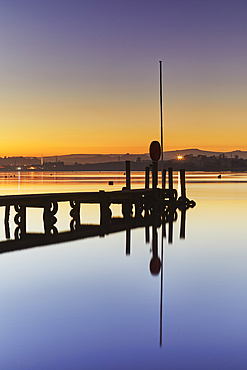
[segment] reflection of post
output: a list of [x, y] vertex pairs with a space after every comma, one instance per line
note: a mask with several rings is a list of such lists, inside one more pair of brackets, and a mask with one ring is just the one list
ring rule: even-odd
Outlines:
[[110, 205], [109, 200], [104, 191], [100, 190], [100, 225], [103, 226], [109, 225], [111, 221], [111, 217], [112, 213], [109, 207], [110, 207]]
[[152, 229], [152, 251], [153, 255], [151, 260], [150, 263], [150, 271], [152, 275], [158, 275], [160, 271], [161, 266], [161, 262], [158, 256], [158, 237], [157, 228], [153, 226]]
[[78, 229], [78, 228], [80, 224], [80, 202], [71, 200], [70, 203], [71, 208], [72, 208], [70, 212], [70, 217], [71, 215], [72, 219], [70, 223], [70, 227], [71, 231]]
[[56, 215], [58, 209], [58, 205], [56, 201], [48, 201], [44, 206], [44, 210], [43, 217], [45, 233], [48, 234], [57, 234], [58, 231], [55, 225], [56, 221], [57, 223], [57, 218], [55, 217], [55, 213]]
[[166, 238], [166, 224], [164, 223], [162, 223], [162, 238]]
[[18, 239], [19, 238], [26, 234], [26, 207], [23, 205], [16, 204], [14, 207], [15, 211], [17, 212], [14, 218], [15, 223], [17, 224], [17, 228], [15, 234], [18, 235]]
[[146, 226], [145, 229], [145, 239], [147, 245], [150, 241], [149, 226]]
[[170, 244], [172, 244], [173, 240], [173, 221], [171, 218], [169, 221], [169, 227], [168, 242]]
[[181, 222], [180, 235], [180, 239], [185, 239], [185, 230], [186, 214], [186, 210], [184, 206], [181, 210]]
[[5, 207], [5, 231], [6, 239], [9, 239], [10, 237], [9, 219], [10, 211], [10, 207], [11, 206], [7, 205]]
[[126, 189], [129, 190], [130, 190], [130, 161], [126, 161]]
[[168, 243], [171, 244], [172, 244], [173, 240], [173, 224], [174, 214], [174, 210], [170, 210], [169, 213], [169, 221], [168, 236]]
[[126, 229], [126, 255], [130, 255], [130, 236], [131, 234], [130, 229]]

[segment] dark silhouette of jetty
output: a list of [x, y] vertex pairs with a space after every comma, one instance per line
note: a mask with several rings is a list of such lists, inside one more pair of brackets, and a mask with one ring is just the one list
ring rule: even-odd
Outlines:
[[[181, 197], [177, 198], [177, 190], [173, 188], [173, 175], [171, 167], [168, 170], [168, 186], [166, 189], [166, 170], [163, 170], [163, 183], [164, 188], [157, 188], [158, 178], [157, 164], [153, 161], [152, 174], [152, 188], [149, 187], [150, 169], [146, 168], [145, 188], [141, 189], [131, 189], [131, 183], [130, 162], [126, 161], [126, 186], [120, 191], [111, 191], [64, 193], [23, 195], [5, 196], [0, 196], [0, 206], [5, 206], [5, 229], [6, 241], [0, 242], [0, 253], [73, 240], [78, 239], [96, 236], [103, 236], [107, 234], [139, 227], [143, 227], [154, 226], [158, 227], [162, 224], [169, 223], [169, 242], [172, 242], [172, 227], [177, 208], [182, 211], [181, 236], [182, 238], [185, 232], [185, 210], [195, 206], [195, 202], [186, 198], [185, 179], [185, 170], [180, 170], [181, 186]], [[28, 233], [26, 229], [26, 207], [31, 208], [39, 208], [43, 209], [43, 213], [44, 233]], [[80, 218], [80, 204], [99, 204], [100, 208], [100, 225], [82, 225]], [[56, 226], [57, 219], [55, 215], [57, 214], [59, 202], [69, 201], [71, 207], [70, 214], [71, 218], [70, 225], [70, 231], [58, 233]], [[10, 229], [9, 225], [10, 211], [12, 205], [16, 212], [14, 219], [16, 226], [14, 235], [15, 239], [10, 239]], [[110, 208], [111, 204], [120, 204], [122, 209], [122, 217], [117, 218], [112, 217], [112, 213]]]
[[[180, 169], [181, 197], [177, 198], [177, 190], [173, 188], [173, 173], [172, 168], [168, 168], [168, 187], [166, 187], [166, 169], [162, 169], [162, 188], [158, 188], [158, 162], [161, 154], [161, 150], [159, 142], [153, 141], [150, 146], [150, 156], [152, 160], [152, 188], [150, 188], [150, 167], [146, 167], [145, 172], [145, 188], [131, 190], [131, 180], [130, 161], [126, 161], [126, 186], [120, 191], [111, 191], [64, 193], [26, 195], [4, 196], [0, 197], [0, 206], [5, 206], [5, 231], [6, 241], [0, 242], [0, 253], [67, 241], [95, 236], [103, 236], [110, 233], [126, 230], [126, 254], [130, 253], [129, 232], [131, 228], [142, 227], [155, 226], [156, 228], [162, 224], [169, 223], [169, 242], [172, 242], [172, 227], [177, 208], [182, 209], [181, 224], [181, 237], [185, 236], [185, 210], [195, 206], [195, 202], [190, 200], [186, 197], [185, 176], [185, 170]], [[26, 208], [39, 208], [43, 209], [44, 234], [31, 233], [27, 233], [26, 226]], [[100, 208], [100, 225], [82, 225], [80, 219], [80, 206], [87, 203], [92, 204], [99, 204]], [[56, 214], [58, 210], [58, 204], [65, 201], [69, 202], [71, 207], [70, 214], [71, 218], [70, 225], [70, 232], [64, 232], [58, 233], [56, 226], [57, 219]], [[16, 212], [14, 219], [16, 225], [14, 241], [10, 239], [10, 229], [9, 225], [10, 211], [12, 205]], [[120, 204], [122, 209], [122, 217], [118, 218], [112, 217], [112, 213], [110, 208], [111, 204]], [[158, 263], [156, 250], [153, 246], [153, 261], [150, 266], [150, 270], [153, 274], [157, 269]], [[155, 240], [155, 233], [152, 238]]]

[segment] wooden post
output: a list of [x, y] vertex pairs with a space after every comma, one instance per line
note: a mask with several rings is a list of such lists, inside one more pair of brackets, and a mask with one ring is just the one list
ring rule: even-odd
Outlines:
[[152, 164], [152, 187], [153, 189], [157, 188], [158, 178], [158, 161], [153, 161]]
[[129, 190], [130, 190], [130, 161], [126, 161], [126, 189]]
[[150, 170], [149, 167], [145, 167], [145, 188], [148, 189], [149, 187], [149, 174]]
[[181, 196], [182, 198], [186, 198], [186, 194], [185, 179], [185, 171], [184, 169], [180, 169], [180, 173], [181, 189]]
[[162, 174], [162, 186], [164, 190], [166, 187], [166, 169], [163, 169]]
[[173, 172], [171, 167], [168, 168], [169, 182], [169, 190], [173, 190]]

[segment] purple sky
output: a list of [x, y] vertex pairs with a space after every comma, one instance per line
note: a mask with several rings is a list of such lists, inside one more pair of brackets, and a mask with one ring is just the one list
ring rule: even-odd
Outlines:
[[246, 1], [88, 1], [15, 1], [9, 0], [0, 3], [1, 91], [1, 120], [3, 129], [1, 137], [1, 155], [61, 154], [76, 152], [134, 152], [147, 151], [150, 140], [159, 139], [159, 89], [158, 62], [163, 59], [165, 144], [167, 149], [194, 147], [219, 150], [247, 149], [244, 139], [246, 132], [246, 110], [247, 8]]

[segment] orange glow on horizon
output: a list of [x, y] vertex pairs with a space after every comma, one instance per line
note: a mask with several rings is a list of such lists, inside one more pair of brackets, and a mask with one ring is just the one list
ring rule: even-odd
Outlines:
[[[147, 102], [143, 101], [131, 101], [126, 98], [117, 103], [112, 96], [103, 99], [95, 105], [80, 105], [78, 101], [69, 104], [62, 100], [53, 102], [53, 106], [48, 102], [44, 100], [42, 104], [30, 97], [30, 105], [13, 102], [13, 106], [6, 102], [1, 113], [1, 118], [4, 124], [1, 131], [0, 146], [0, 156], [49, 156], [75, 154], [137, 154], [148, 153], [150, 143], [154, 140], [160, 140], [159, 114], [156, 101]], [[208, 151], [225, 152], [236, 150], [247, 150], [246, 138], [247, 134], [246, 117], [246, 107], [236, 104], [226, 108], [228, 106], [226, 101], [219, 107], [212, 103], [205, 104], [201, 102], [192, 103], [192, 101], [171, 101], [169, 107], [164, 106], [165, 113], [164, 122], [164, 151], [191, 149], [195, 148]], [[33, 104], [35, 108], [29, 108]]]
[[[100, 155], [100, 154], [104, 155], [117, 154], [121, 155], [129, 153], [130, 154], [149, 154], [149, 145], [145, 146], [135, 147], [99, 147], [75, 148], [65, 149], [59, 148], [56, 150], [43, 150], [38, 151], [32, 148], [28, 150], [26, 149], [20, 148], [20, 150], [16, 150], [16, 148], [12, 150], [9, 147], [6, 151], [2, 148], [0, 155], [0, 157], [20, 157], [18, 156], [27, 157], [44, 157], [53, 156], [74, 155], [79, 154]], [[164, 148], [164, 152], [169, 151], [179, 151], [191, 149], [198, 149], [203, 151], [220, 152], [229, 152], [239, 150], [243, 151], [247, 151], [247, 148], [239, 148], [238, 146], [220, 147], [213, 147], [209, 146], [205, 147], [196, 145], [189, 146], [173, 146]], [[178, 161], [184, 158], [181, 156], [177, 156]]]

